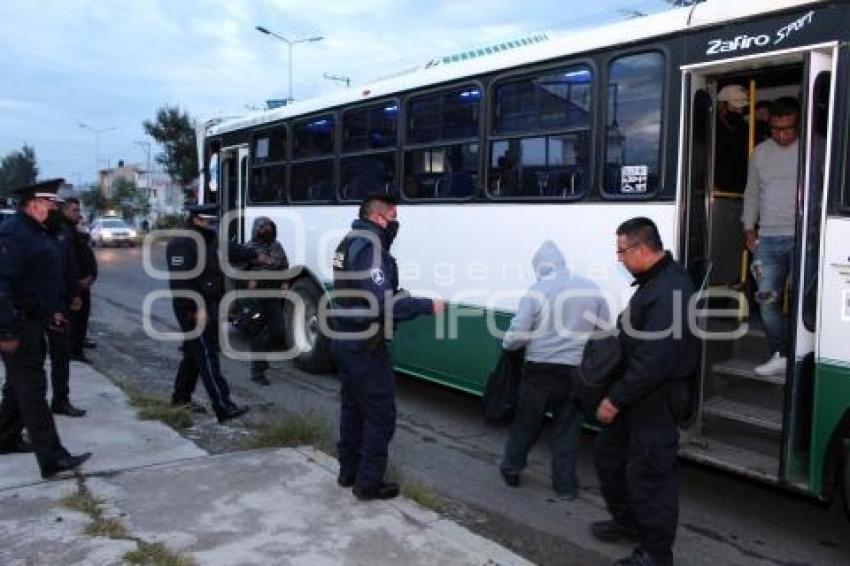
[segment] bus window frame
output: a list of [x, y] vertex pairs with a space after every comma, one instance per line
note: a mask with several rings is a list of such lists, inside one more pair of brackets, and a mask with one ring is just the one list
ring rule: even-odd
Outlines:
[[[395, 95], [356, 103], [338, 108], [339, 120], [338, 149], [335, 170], [335, 204], [357, 204], [359, 200], [346, 199], [342, 198], [342, 161], [346, 158], [361, 157], [394, 153], [395, 172], [396, 176], [394, 185], [390, 189], [390, 194], [396, 196], [400, 194], [399, 174], [401, 170], [400, 153], [404, 110], [402, 93]], [[345, 116], [351, 112], [361, 111], [394, 102], [398, 108], [396, 119], [396, 137], [395, 146], [375, 149], [371, 148], [353, 151], [345, 151], [343, 144], [344, 124]]]
[[[398, 136], [397, 185], [399, 201], [408, 204], [453, 203], [463, 203], [478, 200], [482, 194], [483, 186], [484, 152], [482, 148], [486, 138], [485, 124], [487, 120], [488, 107], [485, 100], [488, 95], [488, 83], [481, 79], [481, 74], [446, 84], [431, 85], [427, 88], [405, 92], [400, 98], [402, 104], [399, 110], [399, 116], [402, 126]], [[478, 172], [478, 184], [473, 189], [472, 194], [466, 197], [454, 198], [408, 198], [404, 191], [404, 180], [407, 176], [406, 159], [406, 152], [424, 149], [432, 149], [455, 145], [468, 144], [477, 143], [479, 147]], [[412, 99], [433, 94], [461, 89], [465, 87], [477, 88], [481, 94], [478, 101], [479, 109], [479, 115], [477, 133], [475, 137], [440, 139], [436, 141], [420, 143], [408, 143], [409, 123], [409, 105]]]
[[[308, 114], [292, 118], [287, 120], [291, 135], [287, 153], [287, 177], [286, 204], [293, 206], [314, 205], [333, 205], [338, 204], [339, 178], [339, 165], [341, 137], [341, 113], [339, 107], [332, 107]], [[292, 200], [292, 194], [293, 184], [292, 180], [294, 167], [306, 163], [331, 160], [331, 181], [332, 185], [331, 198], [327, 200]], [[298, 124], [304, 124], [321, 117], [333, 117], [334, 122], [333, 133], [333, 147], [329, 153], [325, 154], [296, 158], [294, 154], [295, 144], [295, 129]]]
[[[219, 166], [220, 168], [221, 160], [222, 138], [219, 136], [211, 136], [204, 139], [204, 162], [201, 166], [204, 172], [204, 182], [201, 191], [203, 194], [203, 203], [217, 202], [219, 191], [211, 191], [209, 187], [210, 177], [210, 173], [208, 169], [210, 160], [213, 154], [217, 154], [219, 159]], [[214, 194], [215, 200], [210, 200]], [[215, 151], [212, 150], [215, 146]]]
[[[597, 143], [600, 115], [597, 95], [601, 73], [597, 58], [590, 55], [585, 55], [577, 58], [573, 56], [555, 61], [548, 61], [542, 64], [530, 65], [492, 75], [488, 83], [486, 127], [484, 137], [485, 148], [482, 153], [484, 175], [481, 189], [481, 193], [487, 202], [500, 203], [522, 202], [527, 203], [545, 203], [549, 204], [578, 202], [592, 198], [598, 177], [598, 152]], [[589, 168], [590, 177], [587, 190], [579, 196], [568, 198], [554, 196], [536, 197], [511, 196], [503, 197], [495, 197], [489, 192], [490, 178], [491, 147], [493, 142], [536, 137], [548, 137], [552, 135], [569, 134], [580, 130], [568, 131], [561, 129], [531, 130], [511, 133], [507, 135], [492, 135], [495, 103], [495, 87], [502, 82], [541, 74], [563, 68], [585, 66], [592, 72], [591, 89], [591, 98], [593, 102], [590, 114], [590, 143]]]
[[342, 195], [343, 186], [342, 169], [342, 162], [347, 159], [375, 156], [381, 156], [393, 154], [393, 160], [395, 169], [394, 182], [390, 187], [388, 194], [396, 198], [400, 191], [398, 179], [399, 163], [399, 156], [398, 147], [391, 149], [371, 150], [355, 152], [341, 153], [339, 156], [336, 177], [338, 181], [336, 189], [336, 198], [335, 202], [341, 204], [351, 204], [358, 203], [363, 199], [345, 199]]
[[[837, 72], [832, 79], [835, 83], [835, 91], [836, 101], [833, 110], [834, 137], [831, 148], [833, 159], [830, 174], [830, 193], [827, 197], [827, 215], [850, 217], [850, 129], [843, 127], [839, 128], [838, 124], [846, 124], [850, 117], [850, 110], [847, 104], [837, 102], [850, 99], [850, 74], [847, 70], [850, 63], [850, 48], [843, 46], [838, 49]], [[833, 177], [833, 171], [838, 173]]]
[[[674, 59], [671, 54], [668, 40], [661, 40], [655, 43], [644, 44], [630, 48], [603, 52], [600, 67], [600, 85], [605, 85], [606, 93], [604, 105], [599, 104], [599, 126], [604, 133], [597, 133], [597, 146], [599, 158], [596, 171], [597, 175], [598, 195], [604, 201], [638, 201], [671, 200], [667, 187], [668, 175], [668, 149], [671, 138], [679, 139], [675, 134], [668, 132], [669, 123], [678, 123], [679, 114], [671, 120], [667, 113], [676, 109], [671, 104], [671, 90], [674, 80], [671, 76]], [[663, 79], [661, 95], [658, 153], [658, 183], [654, 190], [643, 194], [630, 195], [610, 192], [605, 189], [605, 174], [608, 138], [607, 134], [608, 102], [607, 86], [609, 82], [611, 64], [617, 60], [648, 53], [659, 53], [662, 57], [662, 74]]]
[[[257, 201], [252, 198], [253, 183], [249, 183], [248, 189], [245, 198], [246, 204], [262, 206], [277, 206], [286, 204], [286, 198], [289, 192], [290, 174], [289, 169], [292, 140], [292, 133], [289, 121], [280, 121], [261, 125], [261, 127], [250, 129], [249, 135], [250, 139], [249, 144], [249, 170], [253, 180], [254, 171], [258, 169], [276, 167], [284, 167], [284, 199], [277, 201]], [[282, 127], [286, 133], [286, 145], [283, 159], [272, 161], [267, 161], [258, 164], [255, 157], [256, 141], [264, 132], [281, 129]]]
[[[396, 150], [400, 147], [401, 130], [404, 125], [401, 120], [402, 112], [402, 100], [400, 96], [390, 96], [358, 103], [346, 106], [340, 107], [339, 112], [339, 153], [340, 157], [356, 155], [371, 152], [383, 152]], [[344, 147], [344, 141], [343, 137], [345, 132], [344, 123], [347, 115], [354, 112], [364, 112], [390, 103], [397, 105], [396, 122], [396, 133], [394, 145], [381, 148], [370, 148], [346, 151]]]

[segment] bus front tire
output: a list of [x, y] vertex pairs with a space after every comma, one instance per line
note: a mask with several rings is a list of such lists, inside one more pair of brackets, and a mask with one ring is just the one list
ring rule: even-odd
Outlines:
[[287, 304], [287, 343], [289, 347], [294, 347], [299, 352], [293, 360], [296, 367], [309, 373], [328, 373], [334, 370], [329, 340], [321, 331], [318, 319], [318, 307], [322, 292], [310, 279], [300, 279], [293, 284], [291, 290], [298, 295], [301, 300], [301, 305]]

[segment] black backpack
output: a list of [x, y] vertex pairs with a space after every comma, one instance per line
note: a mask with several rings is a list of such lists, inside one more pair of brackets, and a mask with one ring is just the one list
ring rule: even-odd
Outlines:
[[503, 351], [495, 369], [490, 375], [484, 390], [482, 398], [482, 410], [485, 420], [489, 424], [500, 426], [510, 424], [513, 419], [518, 401], [518, 392], [524, 360], [524, 349], [512, 351]]
[[617, 333], [607, 333], [592, 336], [585, 345], [575, 387], [575, 396], [577, 401], [586, 415], [594, 417], [598, 406], [613, 383], [620, 377], [622, 361], [622, 350]]

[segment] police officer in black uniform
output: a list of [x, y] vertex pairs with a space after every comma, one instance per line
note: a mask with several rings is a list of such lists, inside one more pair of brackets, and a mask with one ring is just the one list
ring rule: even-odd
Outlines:
[[[217, 419], [221, 422], [241, 416], [248, 411], [249, 407], [240, 407], [232, 402], [228, 385], [220, 370], [219, 355], [218, 313], [219, 303], [224, 293], [224, 276], [218, 258], [218, 241], [215, 223], [218, 218], [218, 207], [214, 204], [190, 206], [187, 228], [197, 233], [205, 244], [199, 248], [197, 241], [189, 236], [175, 237], [167, 244], [166, 253], [169, 270], [173, 274], [170, 284], [172, 290], [197, 292], [201, 297], [204, 304], [199, 306], [193, 299], [174, 295], [172, 303], [176, 318], [183, 332], [188, 333], [200, 326], [204, 329], [198, 338], [184, 340], [182, 347], [182, 360], [177, 373], [171, 404], [193, 406], [191, 398], [200, 375]], [[267, 263], [269, 258], [245, 247], [234, 243], [228, 243], [228, 253], [231, 263]], [[187, 279], [175, 278], [182, 272], [193, 270], [199, 261], [203, 266], [198, 276]]]
[[664, 250], [656, 225], [649, 218], [637, 217], [624, 222], [617, 230], [617, 257], [635, 278], [637, 289], [620, 318], [619, 324], [624, 370], [597, 408], [597, 419], [603, 426], [596, 440], [595, 457], [602, 493], [613, 519], [593, 523], [593, 535], [604, 541], [631, 540], [640, 544], [633, 554], [617, 563], [635, 565], [672, 564], [672, 550], [678, 518], [678, 490], [675, 471], [678, 446], [678, 425], [689, 403], [688, 382], [696, 370], [700, 346], [689, 325], [688, 308], [694, 288], [687, 273]]
[[66, 198], [62, 209], [62, 213], [65, 224], [73, 235], [73, 245], [74, 257], [77, 269], [77, 280], [79, 287], [79, 295], [82, 303], [80, 310], [72, 310], [69, 314], [69, 338], [71, 359], [85, 363], [92, 363], [85, 354], [84, 348], [96, 347], [95, 343], [87, 338], [87, 334], [91, 308], [91, 288], [97, 278], [98, 270], [96, 257], [91, 247], [90, 236], [87, 232], [80, 230], [80, 202], [76, 197]]
[[[0, 453], [34, 451], [43, 477], [50, 478], [61, 472], [76, 468], [90, 457], [90, 452], [72, 456], [61, 444], [52, 414], [46, 400], [47, 378], [44, 368], [46, 354], [45, 333], [49, 328], [62, 328], [67, 323], [63, 315], [62, 295], [65, 282], [56, 268], [59, 261], [57, 248], [45, 225], [50, 210], [55, 209], [56, 191], [64, 180], [56, 179], [18, 190], [19, 211], [0, 227], [0, 348], [5, 366], [6, 376], [0, 408]], [[25, 427], [32, 445], [28, 446], [20, 435]]]
[[[63, 307], [63, 315], [68, 319], [82, 307], [78, 277], [78, 269], [74, 249], [75, 232], [68, 227], [60, 210], [50, 210], [47, 223], [48, 229], [54, 237], [54, 242], [57, 247], [59, 261], [56, 267], [64, 283], [61, 299]], [[70, 345], [69, 336], [70, 322], [59, 328], [49, 328], [47, 332], [48, 348], [51, 368], [50, 375], [52, 395], [51, 409], [53, 413], [73, 417], [83, 417], [86, 411], [75, 406], [70, 402]], [[59, 201], [62, 205], [65, 201]]]
[[[339, 486], [352, 487], [354, 495], [362, 500], [393, 498], [399, 493], [398, 485], [384, 481], [388, 457], [388, 445], [394, 433], [396, 413], [394, 375], [391, 358], [386, 345], [389, 330], [395, 323], [412, 319], [417, 316], [442, 312], [445, 303], [437, 299], [414, 298], [399, 290], [396, 261], [390, 253], [390, 247], [398, 230], [396, 202], [388, 196], [380, 195], [367, 198], [360, 206], [359, 218], [353, 222], [351, 231], [338, 246], [333, 261], [335, 290], [342, 291], [334, 296], [331, 327], [336, 334], [332, 341], [332, 349], [341, 383], [340, 439], [338, 445], [338, 456], [340, 464]], [[370, 304], [378, 306], [370, 310]]]

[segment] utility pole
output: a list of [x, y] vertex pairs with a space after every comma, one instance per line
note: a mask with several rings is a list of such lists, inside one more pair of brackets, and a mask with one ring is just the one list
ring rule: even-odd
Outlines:
[[95, 176], [95, 184], [97, 184], [99, 180], [100, 161], [99, 150], [100, 142], [99, 144], [100, 135], [107, 132], [116, 130], [116, 127], [96, 128], [92, 127], [84, 123], [80, 122], [78, 127], [89, 131], [94, 134], [96, 147]]
[[289, 85], [289, 91], [288, 102], [290, 103], [294, 100], [293, 95], [293, 85], [292, 70], [293, 66], [292, 61], [292, 49], [295, 44], [306, 42], [317, 42], [323, 40], [324, 36], [316, 36], [298, 39], [294, 40], [290, 40], [285, 37], [273, 32], [262, 26], [255, 26], [255, 29], [261, 33], [273, 37], [286, 43], [288, 47], [288, 63]]
[[134, 142], [134, 144], [139, 146], [145, 150], [146, 156], [146, 168], [145, 172], [146, 180], [146, 184], [144, 196], [144, 212], [146, 221], [149, 213], [149, 209], [151, 206], [150, 200], [151, 190], [151, 143], [146, 140], [139, 140]]

